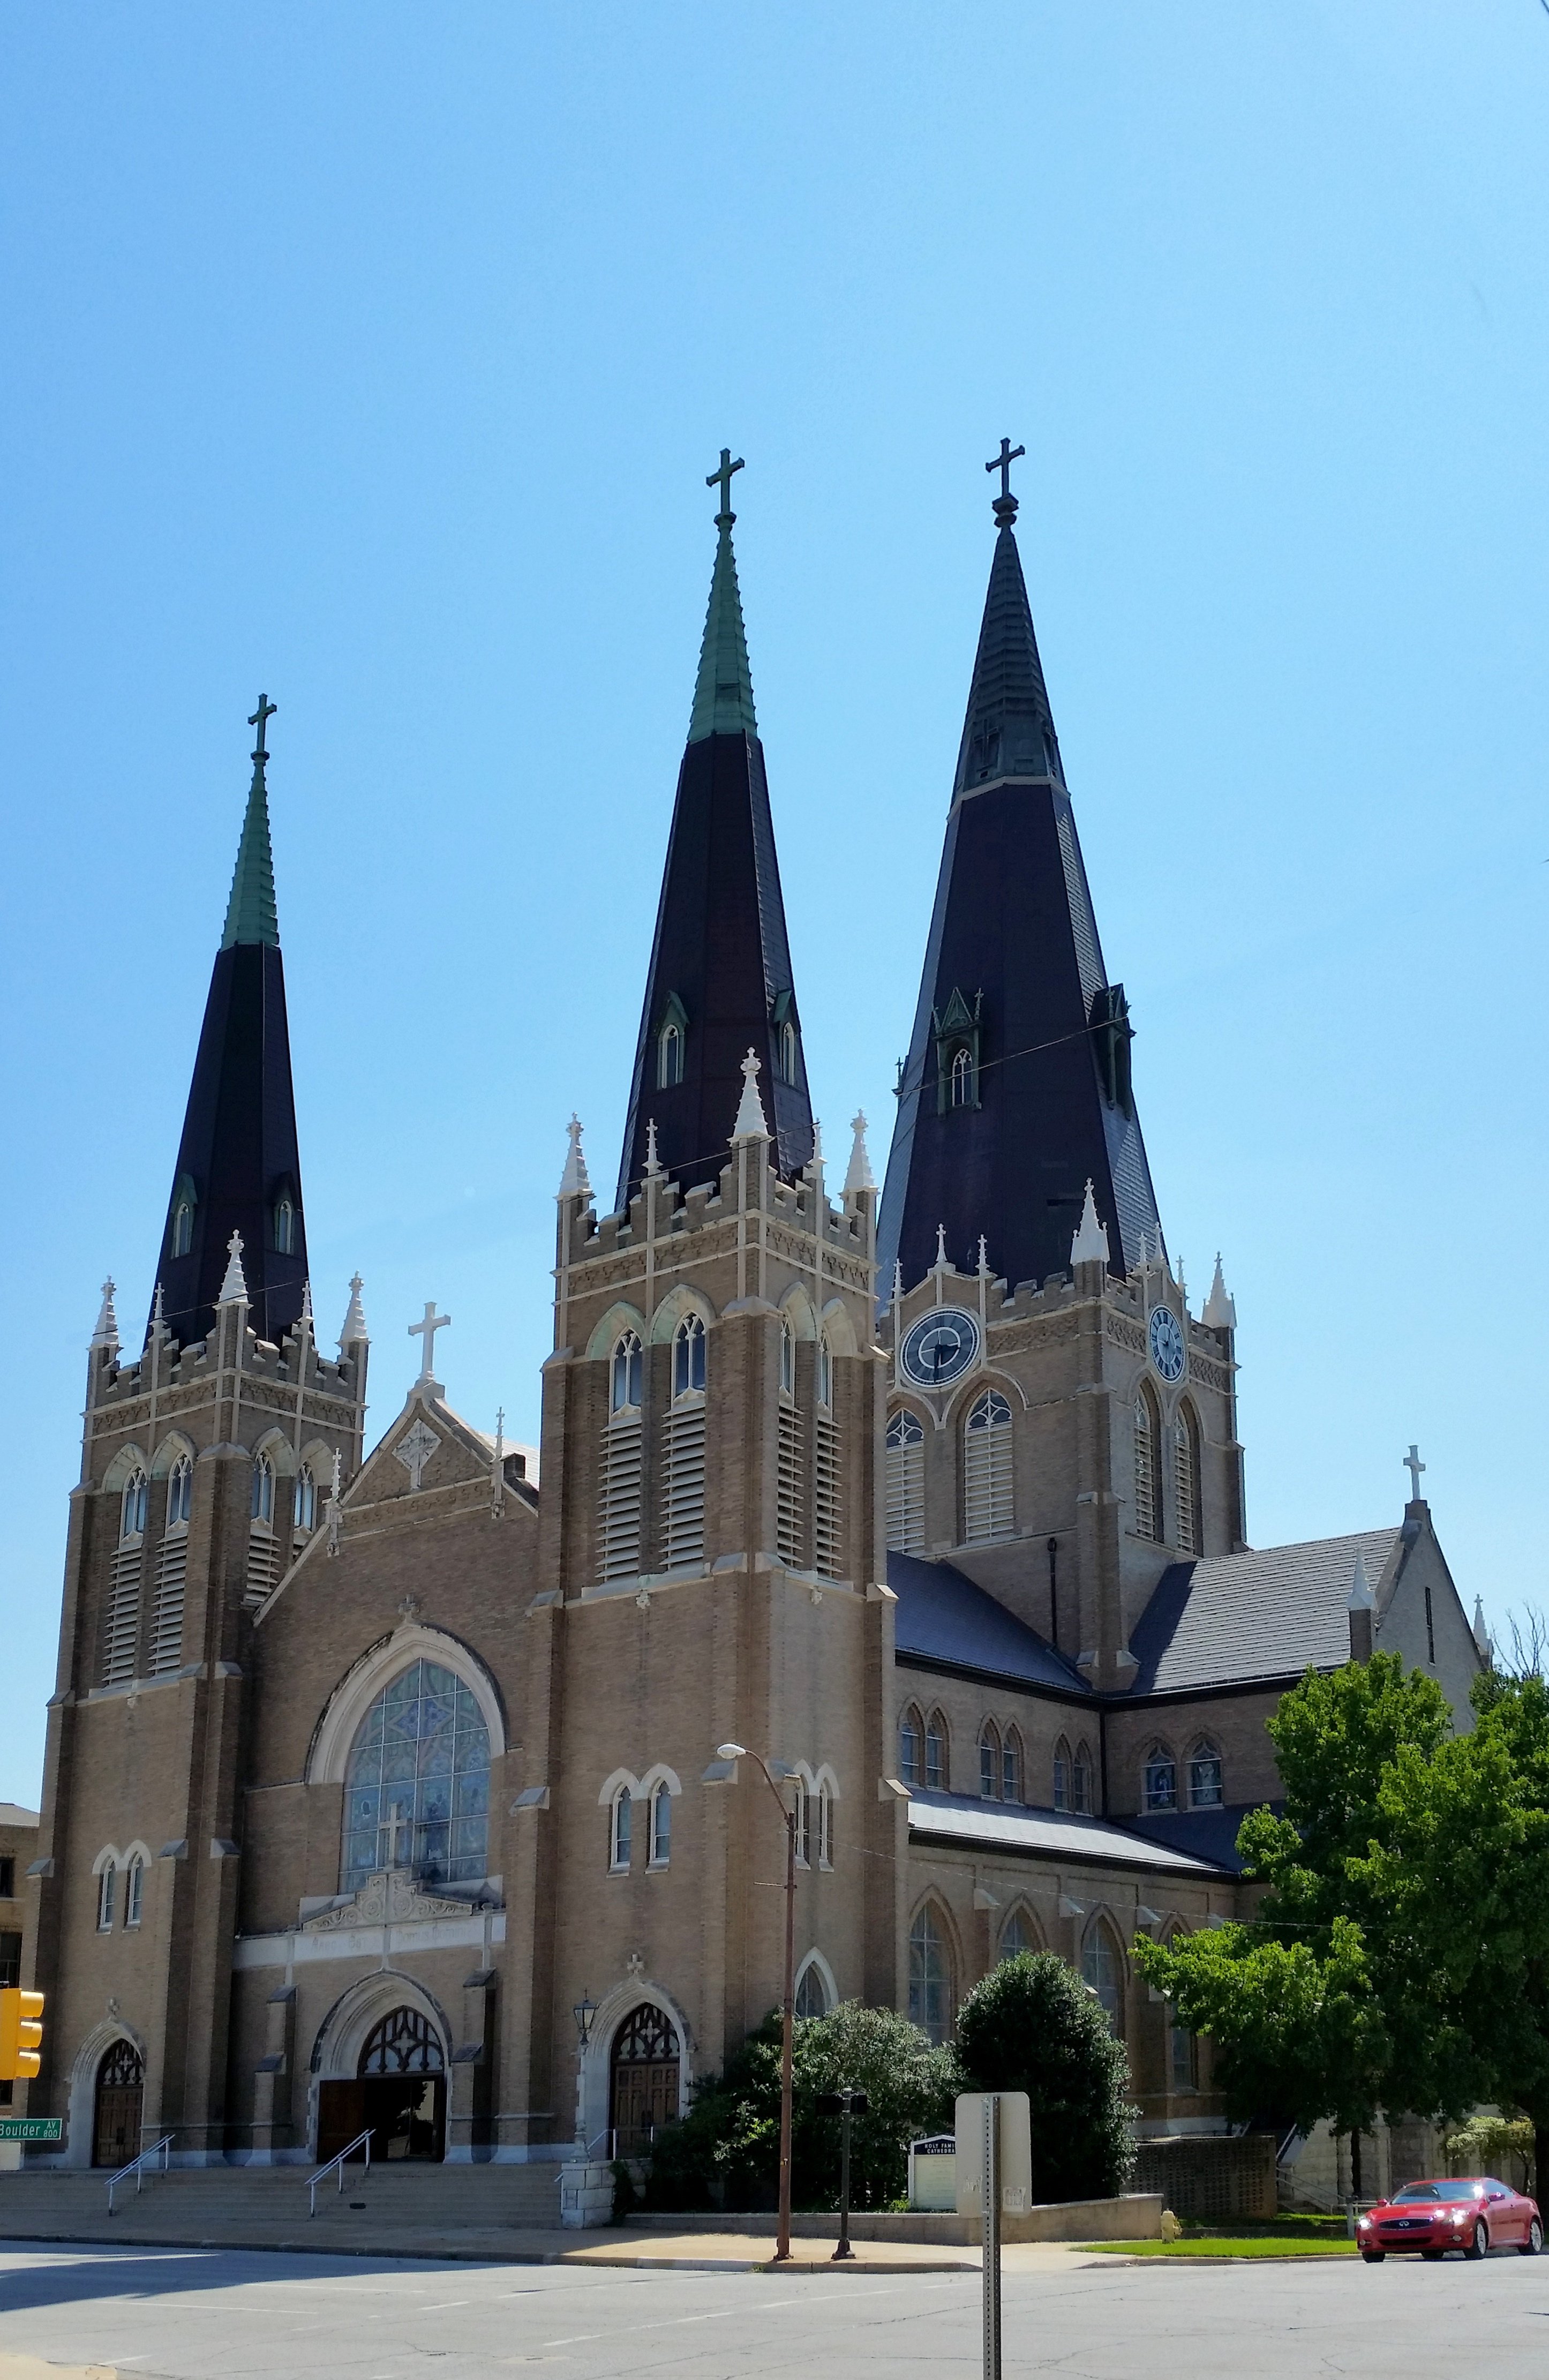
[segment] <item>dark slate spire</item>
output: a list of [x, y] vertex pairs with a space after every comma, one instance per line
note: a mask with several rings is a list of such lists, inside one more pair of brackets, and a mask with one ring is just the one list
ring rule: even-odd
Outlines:
[[813, 1128], [761, 744], [758, 737], [732, 538], [731, 478], [743, 465], [723, 449], [720, 467], [706, 482], [721, 490], [718, 545], [687, 743], [680, 771], [631, 1090], [617, 1199], [622, 1210], [645, 1172], [647, 1127], [654, 1120], [660, 1167], [684, 1188], [715, 1181], [725, 1164], [744, 1084], [741, 1063], [750, 1046], [760, 1060], [759, 1087], [781, 1172], [792, 1177], [813, 1155]]
[[1130, 1080], [1131, 1033], [1122, 986], [1107, 983], [1014, 533], [1017, 503], [1009, 491], [1010, 449], [1002, 441], [1002, 490], [994, 505], [998, 530], [910, 1051], [905, 1064], [878, 1225], [879, 1281], [889, 1292], [896, 1261], [912, 1287], [936, 1259], [938, 1225], [945, 1226], [947, 1256], [962, 1269], [974, 1269], [982, 1233], [991, 1269], [1013, 1284], [1066, 1270], [1088, 1179], [1108, 1233], [1112, 1270], [1122, 1275], [1139, 1260], [1143, 1237], [1156, 1254], [1162, 1235]]
[[282, 958], [279, 944], [267, 806], [265, 728], [274, 708], [260, 696], [251, 783], [221, 946], [214, 962], [158, 1264], [163, 1322], [185, 1346], [210, 1334], [232, 1233], [240, 1232], [251, 1324], [262, 1340], [278, 1341], [300, 1317], [307, 1263]]

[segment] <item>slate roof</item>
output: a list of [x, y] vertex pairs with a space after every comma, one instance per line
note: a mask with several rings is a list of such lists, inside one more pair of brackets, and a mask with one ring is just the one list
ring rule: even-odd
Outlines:
[[[1124, 1827], [1154, 1842], [1204, 1859], [1230, 1872], [1240, 1873], [1241, 1865], [1236, 1848], [1238, 1831], [1249, 1810], [1265, 1805], [1256, 1803], [1224, 1806], [1214, 1810], [1154, 1813], [1126, 1816]], [[1283, 1814], [1284, 1801], [1276, 1799], [1267, 1804], [1278, 1815]]]
[[1214, 1860], [1180, 1851], [1108, 1821], [1036, 1808], [1012, 1806], [974, 1798], [914, 1790], [910, 1793], [909, 1818], [911, 1835], [956, 1841], [987, 1850], [1038, 1854], [1067, 1862], [1089, 1861], [1116, 1864], [1175, 1875], [1216, 1876], [1222, 1871]]
[[1051, 1686], [1089, 1700], [1091, 1690], [1078, 1670], [1066, 1658], [953, 1566], [889, 1550], [888, 1584], [899, 1599], [895, 1621], [895, 1650], [945, 1666], [974, 1670], [1022, 1683]]
[[1361, 1554], [1374, 1592], [1401, 1535], [1400, 1527], [1393, 1527], [1171, 1565], [1164, 1573], [1130, 1640], [1139, 1667], [1131, 1690], [1134, 1695], [1217, 1684], [1239, 1684], [1341, 1666], [1350, 1657], [1347, 1604], [1357, 1555]]

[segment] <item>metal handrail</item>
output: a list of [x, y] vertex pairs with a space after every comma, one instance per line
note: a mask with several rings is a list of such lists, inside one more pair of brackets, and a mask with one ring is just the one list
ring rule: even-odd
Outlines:
[[170, 2131], [139, 2153], [138, 2156], [106, 2180], [108, 2197], [107, 2212], [110, 2216], [115, 2213], [114, 2193], [117, 2184], [127, 2180], [131, 2173], [135, 2176], [137, 2195], [141, 2192], [144, 2168], [148, 2161], [161, 2155], [163, 2174], [168, 2168], [168, 2149], [175, 2134]]
[[365, 2167], [369, 2169], [372, 2128], [369, 2128], [349, 2143], [330, 2160], [310, 2176], [308, 2184], [309, 2194], [309, 2216], [316, 2216], [315, 2195], [317, 2185], [332, 2172], [337, 2171], [339, 2194], [344, 2189], [343, 2168], [345, 2161], [363, 2146], [365, 2150]]

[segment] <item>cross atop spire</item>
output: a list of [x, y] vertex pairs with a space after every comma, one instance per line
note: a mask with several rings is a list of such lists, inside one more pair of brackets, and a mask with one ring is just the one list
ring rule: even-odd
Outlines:
[[1428, 1466], [1419, 1458], [1417, 1443], [1411, 1442], [1403, 1464], [1410, 1472], [1410, 1501], [1422, 1500], [1420, 1482], [1421, 1475]]
[[278, 947], [279, 940], [269, 815], [267, 807], [265, 725], [277, 708], [260, 694], [259, 708], [247, 722], [258, 728], [251, 781], [221, 946], [222, 950], [250, 943]]
[[732, 460], [729, 447], [720, 450], [720, 462], [717, 470], [707, 476], [706, 485], [709, 487], [719, 486], [720, 491], [720, 507], [717, 516], [717, 527], [728, 530], [736, 518], [730, 509], [730, 489], [732, 476], [745, 467], [744, 459]]
[[1001, 475], [1001, 489], [999, 496], [994, 500], [993, 508], [998, 527], [1008, 528], [1013, 524], [1018, 511], [1018, 500], [1011, 495], [1010, 484], [1010, 468], [1011, 462], [1025, 455], [1025, 448], [1022, 443], [1011, 449], [1008, 437], [1000, 439], [1000, 455], [985, 464], [986, 473], [992, 473], [998, 469]]
[[267, 758], [265, 734], [267, 719], [276, 713], [277, 705], [269, 702], [266, 696], [260, 692], [258, 710], [248, 717], [248, 723], [257, 728], [257, 743], [252, 758], [261, 764]]

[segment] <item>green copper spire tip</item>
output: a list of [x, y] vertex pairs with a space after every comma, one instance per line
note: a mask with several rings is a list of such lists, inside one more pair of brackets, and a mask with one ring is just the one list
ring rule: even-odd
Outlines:
[[720, 469], [707, 477], [707, 486], [720, 486], [721, 504], [716, 517], [719, 538], [698, 673], [687, 740], [691, 745], [717, 734], [757, 734], [745, 637], [731, 531], [735, 516], [728, 505], [732, 475], [744, 467], [742, 460], [732, 461], [729, 449], [722, 449]]
[[240, 945], [265, 945], [278, 947], [279, 940], [265, 774], [267, 757], [264, 736], [267, 720], [277, 708], [260, 695], [259, 709], [248, 721], [258, 729], [252, 778], [221, 945], [223, 950]]

